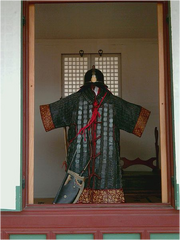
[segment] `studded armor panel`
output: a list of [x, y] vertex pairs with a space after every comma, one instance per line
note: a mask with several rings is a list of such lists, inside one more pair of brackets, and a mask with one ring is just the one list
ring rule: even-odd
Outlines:
[[[121, 129], [134, 134], [140, 137], [150, 114], [150, 112], [138, 105], [133, 104], [113, 95], [106, 87], [102, 87], [97, 97], [90, 87], [83, 87], [80, 91], [58, 101], [50, 104], [40, 106], [42, 118], [46, 131], [61, 127], [68, 126], [68, 141], [69, 143], [67, 160], [69, 165], [76, 150], [76, 155], [70, 170], [80, 173], [83, 168], [91, 158], [91, 161], [87, 169], [84, 174], [87, 179], [86, 184], [86, 188], [99, 190], [108, 189], [122, 189], [121, 172], [119, 163], [120, 159], [119, 145], [120, 133], [119, 129]], [[84, 130], [83, 134], [77, 134], [81, 129], [86, 126], [91, 118], [95, 108], [99, 104], [103, 97], [105, 97], [98, 110], [98, 114], [94, 122], [89, 127]], [[50, 125], [49, 120], [53, 123]]]

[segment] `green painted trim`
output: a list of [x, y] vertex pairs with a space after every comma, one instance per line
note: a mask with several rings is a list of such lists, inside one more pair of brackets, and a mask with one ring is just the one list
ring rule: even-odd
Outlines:
[[174, 108], [174, 95], [173, 91], [174, 87], [173, 82], [173, 65], [172, 48], [172, 32], [171, 15], [171, 9], [170, 0], [168, 3], [169, 21], [169, 44], [170, 58], [170, 62], [171, 86], [171, 97], [173, 100], [171, 101], [172, 113], [172, 121], [173, 139], [173, 147], [174, 165], [174, 189], [175, 203], [175, 207], [176, 209], [180, 209], [179, 196], [179, 184], [177, 184], [176, 167], [177, 169], [176, 162], [176, 155], [175, 148], [176, 150], [175, 137], [175, 132], [174, 117], [175, 113]]
[[56, 237], [56, 239], [94, 239], [94, 235], [92, 234], [57, 234]]
[[46, 239], [46, 235], [44, 234], [11, 234], [9, 239]]
[[180, 210], [180, 204], [179, 191], [179, 184], [176, 183], [176, 194], [175, 203], [176, 209]]
[[164, 239], [162, 240], [169, 239], [179, 239], [179, 233], [152, 233], [154, 234], [150, 234], [150, 239]]
[[10, 212], [8, 211], [12, 212], [16, 211], [16, 209], [1, 209], [1, 212]]
[[22, 187], [20, 186], [16, 186], [16, 211], [21, 211], [22, 209]]
[[138, 233], [132, 233], [128, 234], [130, 233], [126, 233], [124, 234], [103, 234], [103, 239], [141, 239], [141, 235]]

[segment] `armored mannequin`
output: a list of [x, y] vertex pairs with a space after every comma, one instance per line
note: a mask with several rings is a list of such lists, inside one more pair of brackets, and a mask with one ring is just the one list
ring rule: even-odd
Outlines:
[[53, 103], [40, 106], [41, 115], [45, 130], [49, 131], [56, 128], [65, 127], [69, 126], [68, 135], [68, 143], [67, 164], [69, 164], [76, 151], [75, 159], [71, 167], [72, 171], [79, 173], [89, 160], [90, 158], [90, 162], [88, 167], [84, 174], [86, 178], [85, 188], [80, 197], [78, 203], [121, 203], [125, 202], [122, 184], [120, 162], [120, 148], [119, 144], [120, 138], [120, 129], [134, 134], [140, 138], [145, 127], [150, 114], [148, 110], [140, 106], [126, 101], [112, 94], [104, 83], [104, 76], [100, 70], [93, 68], [86, 73], [84, 79], [84, 84], [79, 91]]

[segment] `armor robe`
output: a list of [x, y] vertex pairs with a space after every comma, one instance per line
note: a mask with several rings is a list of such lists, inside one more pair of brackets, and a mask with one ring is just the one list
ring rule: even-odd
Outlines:
[[[120, 163], [120, 149], [119, 145], [120, 137], [120, 129], [136, 135], [140, 137], [144, 129], [150, 114], [150, 112], [141, 106], [130, 103], [112, 94], [105, 86], [101, 86], [99, 93], [97, 96], [91, 88], [84, 86], [77, 92], [56, 102], [49, 104], [40, 106], [42, 120], [46, 131], [49, 131], [53, 129], [68, 126], [68, 142], [69, 142], [67, 158], [67, 163], [70, 164], [70, 163], [75, 152], [76, 152], [75, 159], [72, 164], [71, 170], [77, 173], [80, 173], [89, 160], [91, 160], [87, 170], [85, 171], [84, 176], [87, 177], [85, 188], [79, 199], [78, 203], [121, 203], [125, 201], [122, 186]], [[87, 125], [92, 116], [96, 111], [95, 119], [89, 126]], [[80, 130], [82, 134], [78, 134]]]

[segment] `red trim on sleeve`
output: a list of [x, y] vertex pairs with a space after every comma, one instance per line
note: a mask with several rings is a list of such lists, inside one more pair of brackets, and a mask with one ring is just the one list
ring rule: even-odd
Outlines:
[[41, 105], [40, 107], [40, 111], [43, 124], [46, 132], [51, 130], [55, 128], [51, 115], [49, 104], [45, 105]]
[[142, 134], [145, 128], [147, 122], [150, 115], [150, 111], [142, 107], [140, 113], [136, 124], [134, 128], [133, 133], [134, 134], [139, 137], [141, 137]]

